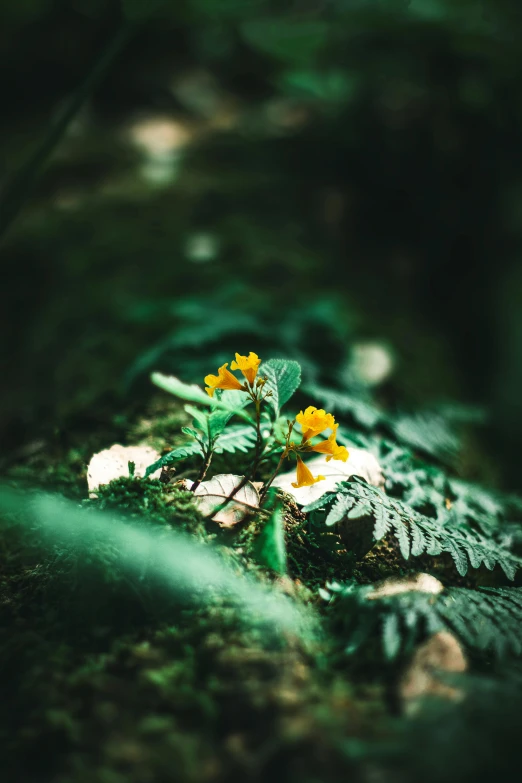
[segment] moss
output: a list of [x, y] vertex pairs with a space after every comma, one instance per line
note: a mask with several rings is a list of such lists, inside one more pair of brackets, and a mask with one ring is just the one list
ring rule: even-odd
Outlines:
[[129, 519], [147, 519], [150, 523], [187, 531], [203, 537], [204, 533], [202, 518], [195, 504], [193, 494], [177, 485], [166, 484], [158, 480], [144, 479], [129, 476], [119, 478], [97, 489], [97, 497], [84, 502], [101, 510], [116, 511]]
[[[41, 684], [23, 730], [8, 749], [18, 765], [17, 772], [27, 780], [52, 780], [75, 783], [99, 780], [134, 782], [172, 780], [194, 781], [205, 780], [260, 780], [273, 775], [286, 780], [336, 780], [353, 765], [346, 756], [346, 739], [360, 740], [378, 737], [382, 729], [376, 730], [376, 718], [383, 715], [377, 699], [358, 701], [351, 687], [338, 676], [330, 680], [295, 639], [283, 643], [255, 627], [241, 626], [234, 611], [224, 605], [184, 614], [178, 624], [150, 633], [145, 640], [135, 635], [115, 641], [107, 652], [86, 658], [80, 666], [54, 656], [40, 667]], [[34, 678], [30, 676], [22, 691], [22, 702], [28, 695]]]

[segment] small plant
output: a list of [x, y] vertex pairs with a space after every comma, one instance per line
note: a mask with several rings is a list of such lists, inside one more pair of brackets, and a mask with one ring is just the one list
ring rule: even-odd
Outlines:
[[[252, 352], [244, 356], [237, 353], [229, 371], [227, 362], [218, 368], [218, 375], [210, 374], [205, 377], [205, 392], [197, 386], [189, 386], [174, 378], [155, 373], [152, 379], [157, 385], [183, 399], [206, 405], [210, 410], [205, 411], [188, 404], [184, 408], [193, 418], [195, 426], [183, 428], [183, 432], [192, 438], [192, 442], [171, 452], [149, 467], [146, 475], [176, 460], [198, 453], [202, 458], [201, 468], [191, 489], [195, 492], [207, 475], [214, 454], [225, 449], [227, 443], [229, 451], [253, 449], [254, 453], [250, 467], [223, 505], [233, 498], [247, 482], [255, 480], [261, 465], [279, 454], [277, 466], [264, 486], [260, 498], [262, 502], [286, 459], [294, 454], [296, 458], [296, 477], [295, 488], [310, 486], [324, 479], [323, 475], [314, 476], [300, 455], [313, 452], [326, 455], [327, 462], [332, 459], [346, 461], [349, 455], [345, 446], [337, 444], [336, 438], [338, 426], [332, 414], [310, 405], [290, 420], [281, 415], [281, 410], [299, 387], [302, 370], [296, 361], [276, 359], [262, 364], [257, 354]], [[245, 420], [246, 425], [228, 425], [234, 416]], [[250, 404], [254, 406], [253, 416], [245, 409]], [[297, 441], [292, 438], [297, 428], [301, 429]], [[238, 378], [231, 370], [240, 371], [244, 379]], [[327, 438], [316, 440], [324, 432], [330, 432]]]

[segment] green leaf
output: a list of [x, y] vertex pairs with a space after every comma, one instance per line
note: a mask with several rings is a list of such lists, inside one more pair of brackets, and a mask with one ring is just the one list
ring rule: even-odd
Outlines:
[[222, 434], [233, 415], [233, 412], [215, 411], [208, 416], [208, 429], [212, 442]]
[[260, 369], [260, 377], [268, 377], [268, 381], [264, 389], [272, 391], [272, 396], [268, 397], [267, 401], [272, 407], [277, 417], [283, 406], [292, 396], [299, 387], [301, 380], [301, 368], [297, 361], [279, 359], [271, 359], [263, 364]]
[[274, 571], [279, 574], [287, 574], [287, 558], [285, 541], [284, 536], [284, 521], [283, 508], [281, 503], [277, 503], [256, 542], [256, 559], [262, 565]]
[[174, 376], [167, 376], [158, 372], [154, 372], [151, 376], [151, 380], [155, 385], [181, 399], [202, 404], [209, 406], [212, 404], [212, 399], [198, 386], [194, 384], [190, 385], [183, 382]]
[[208, 432], [208, 420], [209, 416], [208, 412], [201, 410], [191, 405], [184, 405], [185, 411], [191, 415], [195, 421], [199, 426], [199, 429], [203, 431], [207, 436]]
[[371, 504], [367, 501], [361, 501], [358, 505], [351, 509], [347, 515], [348, 519], [359, 519], [368, 516], [372, 513], [372, 508]]
[[195, 429], [190, 427], [182, 427], [181, 430], [184, 434], [188, 435], [191, 437], [196, 439], [201, 438], [201, 432], [199, 432]]
[[[332, 526], [341, 520], [352, 508], [356, 502], [354, 498], [350, 496], [340, 494], [325, 520], [325, 524], [328, 526]], [[308, 512], [314, 505], [313, 503], [305, 507]], [[319, 500], [322, 500], [324, 497]]]
[[162, 457], [146, 469], [144, 476], [146, 478], [159, 469], [167, 466], [175, 462], [186, 458], [190, 456], [199, 455], [203, 456], [201, 446], [198, 442], [194, 441], [183, 446], [177, 448]]
[[250, 425], [244, 425], [233, 425], [227, 428], [218, 438], [215, 444], [215, 453], [221, 453], [225, 452], [232, 453], [240, 451], [245, 453], [254, 448], [256, 439], [255, 429]]
[[243, 409], [245, 405], [250, 401], [247, 395], [241, 392], [231, 391], [224, 391], [220, 397], [211, 398], [205, 391], [195, 384], [186, 384], [174, 376], [167, 376], [158, 372], [154, 372], [151, 376], [151, 380], [155, 385], [181, 399], [191, 402], [195, 402], [216, 409], [228, 411], [248, 421], [252, 421], [251, 417]]
[[240, 28], [243, 38], [254, 48], [277, 59], [293, 63], [309, 65], [312, 58], [326, 45], [329, 26], [326, 22], [315, 20], [309, 20], [287, 19], [273, 17], [262, 19], [257, 19], [243, 23]]

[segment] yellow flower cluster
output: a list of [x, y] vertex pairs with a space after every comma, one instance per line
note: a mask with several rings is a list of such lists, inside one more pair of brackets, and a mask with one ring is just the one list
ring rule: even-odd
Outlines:
[[[301, 444], [294, 446], [293, 451], [312, 451], [328, 455], [326, 461], [333, 459], [340, 460], [344, 462], [348, 459], [349, 454], [346, 447], [337, 445], [336, 434], [339, 425], [335, 421], [333, 415], [310, 405], [304, 412], [302, 411], [296, 416], [296, 420], [301, 426], [303, 435]], [[326, 477], [320, 475], [315, 478], [297, 453], [297, 482], [292, 484], [296, 488], [312, 485]], [[333, 430], [328, 438], [315, 445], [310, 444], [310, 440], [328, 429]]]
[[[294, 423], [290, 423], [282, 458], [287, 457], [291, 451], [296, 454], [297, 464], [297, 482], [291, 485], [297, 488], [311, 485], [325, 478], [321, 475], [314, 477], [301, 458], [300, 453], [312, 451], [326, 455], [327, 462], [332, 459], [346, 461], [349, 455], [346, 447], [337, 445], [336, 436], [338, 427], [332, 414], [310, 405], [305, 411], [301, 411], [296, 417], [296, 421], [302, 428], [302, 441], [298, 444], [289, 441]], [[240, 371], [246, 382], [242, 382], [228, 369], [228, 362], [219, 367], [217, 375], [210, 374], [205, 377], [206, 391], [211, 398], [217, 389], [240, 390], [248, 393], [257, 404], [259, 418], [259, 404], [265, 398], [261, 396], [261, 390], [267, 379], [259, 379], [255, 383], [261, 361], [256, 353], [250, 352], [248, 357], [235, 353], [235, 359], [231, 364], [231, 370]], [[332, 431], [328, 438], [313, 446], [311, 440], [327, 430]]]
[[[236, 376], [227, 369], [229, 363], [226, 363], [218, 369], [218, 376], [210, 374], [205, 377], [206, 391], [212, 398], [216, 389], [223, 389], [248, 391], [244, 383], [243, 385]], [[237, 353], [235, 354], [236, 358], [231, 364], [231, 370], [240, 370], [248, 383], [252, 386], [255, 380], [261, 361], [255, 353], [251, 352], [248, 356], [243, 356]]]

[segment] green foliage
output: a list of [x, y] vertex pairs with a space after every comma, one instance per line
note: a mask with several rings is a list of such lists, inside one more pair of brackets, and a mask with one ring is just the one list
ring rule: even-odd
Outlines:
[[194, 441], [184, 446], [181, 446], [169, 452], [146, 468], [144, 477], [147, 478], [158, 470], [179, 461], [195, 455], [203, 456], [201, 444], [196, 441]]
[[216, 453], [235, 453], [238, 451], [246, 453], [254, 448], [255, 444], [255, 431], [250, 425], [231, 425], [217, 438], [214, 448]]
[[390, 427], [397, 440], [417, 451], [437, 458], [451, 465], [455, 462], [461, 447], [461, 441], [450, 425], [446, 417], [436, 413], [418, 413], [412, 416], [397, 416], [390, 420]]
[[[234, 569], [219, 554], [176, 529], [176, 500], [180, 495], [175, 493], [171, 519], [167, 523], [168, 499], [163, 506], [163, 515], [152, 525], [146, 515], [151, 484], [154, 498], [162, 488], [152, 482], [145, 487], [134, 479], [125, 478], [106, 488], [101, 503], [109, 508], [121, 500], [123, 505], [133, 493], [137, 493], [145, 513], [133, 513], [133, 518], [77, 506], [61, 497], [42, 493], [23, 494], [5, 486], [0, 488], [0, 513], [16, 518], [16, 524], [42, 532], [44, 544], [51, 553], [59, 550], [62, 561], [70, 562], [71, 580], [75, 579], [75, 558], [80, 556], [99, 563], [102, 571], [110, 572], [111, 579], [130, 586], [130, 595], [139, 601], [147, 597], [147, 588], [154, 588], [154, 598], [159, 607], [160, 595], [166, 603], [184, 604], [196, 601], [211, 602], [219, 595], [232, 599], [239, 611], [259, 620], [304, 636], [315, 633], [312, 622], [284, 596], [275, 595], [244, 573], [237, 573], [237, 562]], [[187, 500], [188, 493], [181, 491], [181, 505], [193, 516], [192, 496]], [[154, 605], [146, 607], [154, 613]]]
[[373, 586], [360, 586], [354, 582], [350, 584], [328, 584], [327, 589], [321, 591], [322, 597], [329, 602], [328, 610], [331, 622], [348, 655], [356, 654], [362, 646], [380, 638], [384, 655], [389, 661], [411, 652], [415, 645], [431, 634], [446, 630], [456, 634], [469, 649], [493, 654], [498, 658], [522, 655], [522, 588], [480, 588], [476, 590], [453, 587], [436, 594], [413, 590], [371, 599]]
[[276, 494], [272, 490], [271, 495], [268, 499], [268, 506], [272, 508], [270, 515], [264, 524], [256, 542], [255, 553], [256, 560], [263, 566], [273, 571], [278, 574], [287, 574], [287, 559], [284, 530], [284, 515], [283, 506], [281, 502], [277, 500]]
[[437, 467], [415, 459], [410, 451], [388, 441], [382, 441], [372, 444], [379, 452], [379, 458], [386, 476], [386, 487], [387, 493], [399, 498], [405, 503], [424, 514], [434, 518], [442, 525], [450, 525], [455, 528], [477, 530], [495, 541], [509, 543], [509, 538], [513, 533], [515, 520], [520, 520], [522, 516], [522, 507], [518, 498], [489, 490], [477, 484], [453, 477]]
[[152, 373], [151, 380], [155, 385], [181, 399], [207, 406], [234, 414], [250, 422], [251, 418], [242, 408], [249, 402], [249, 398], [234, 391], [216, 392], [215, 396], [211, 397], [202, 389], [194, 384], [190, 385], [185, 383], [173, 376], [166, 376], [161, 373]]
[[271, 359], [261, 365], [260, 370], [260, 375], [268, 378], [266, 389], [271, 391], [272, 395], [268, 398], [268, 402], [272, 407], [276, 416], [279, 416], [281, 409], [290, 399], [299, 387], [301, 380], [301, 367], [296, 361], [280, 359]]
[[521, 563], [520, 559], [504, 547], [467, 525], [455, 525], [449, 513], [446, 519], [438, 520], [425, 516], [399, 500], [391, 498], [379, 489], [369, 485], [357, 475], [352, 481], [339, 483], [337, 493], [328, 493], [314, 503], [306, 507], [305, 511], [326, 511], [325, 525], [335, 525], [344, 517], [352, 518], [371, 515], [374, 521], [373, 537], [377, 542], [390, 533], [397, 539], [402, 556], [406, 559], [424, 554], [435, 556], [445, 552], [450, 554], [460, 575], [466, 575], [469, 566], [476, 569], [483, 563], [491, 571], [498, 563], [508, 578], [513, 579]]
[[287, 19], [280, 17], [265, 18], [246, 22], [241, 25], [241, 32], [244, 38], [253, 48], [278, 60], [288, 62], [308, 64], [326, 44], [329, 29], [326, 23], [319, 20]]

